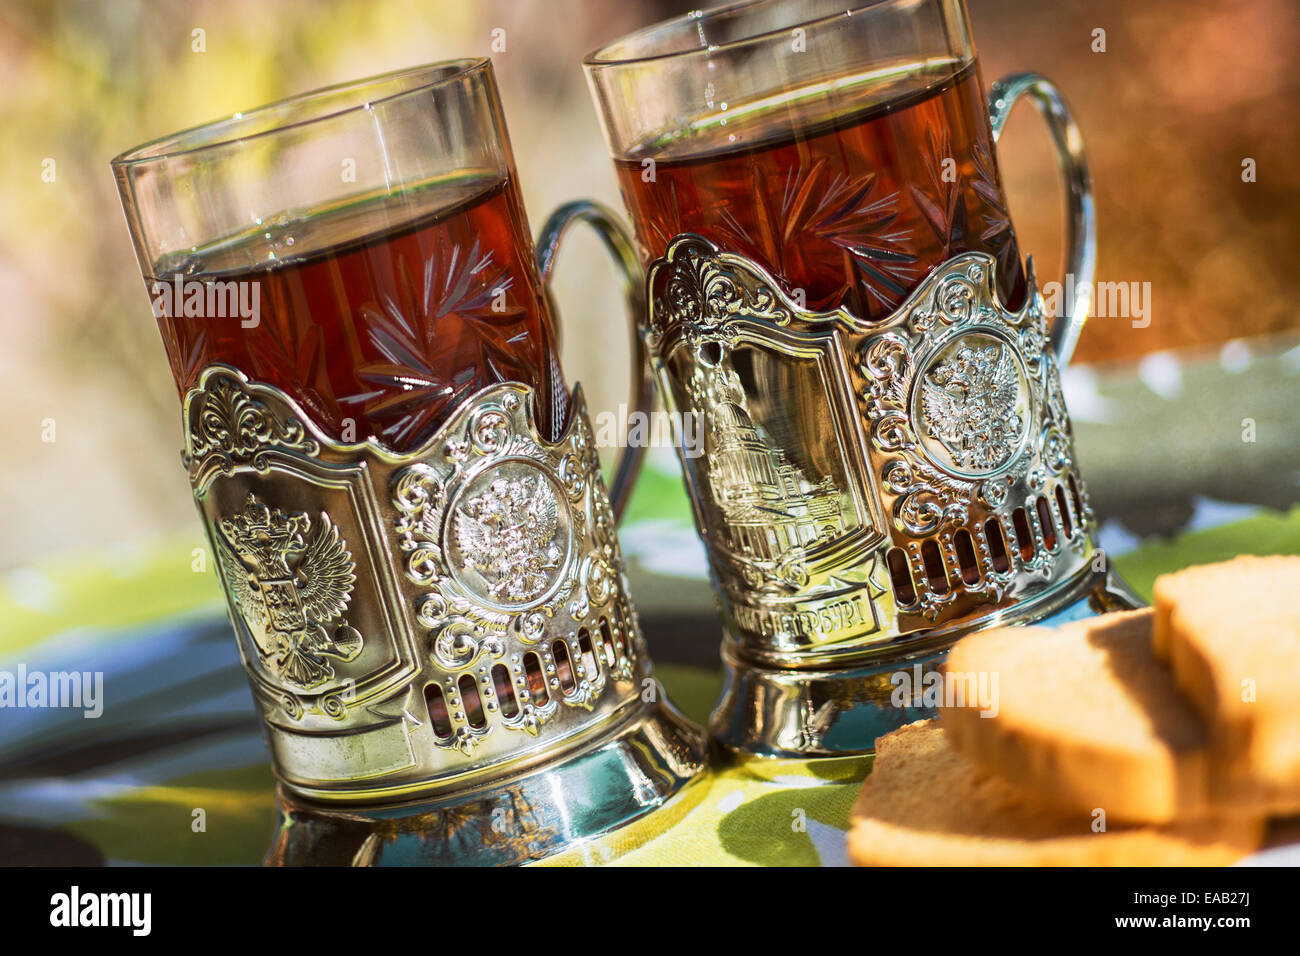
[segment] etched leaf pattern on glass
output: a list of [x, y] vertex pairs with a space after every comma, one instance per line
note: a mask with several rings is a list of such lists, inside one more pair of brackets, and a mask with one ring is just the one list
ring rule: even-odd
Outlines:
[[344, 398], [345, 403], [361, 403], [367, 415], [379, 424], [386, 441], [404, 446], [431, 436], [440, 418], [440, 409], [471, 395], [475, 384], [471, 374], [448, 378], [447, 369], [487, 370], [500, 381], [520, 379], [518, 341], [527, 337], [526, 310], [508, 301], [513, 279], [508, 270], [494, 265], [491, 251], [483, 251], [477, 238], [466, 249], [440, 237], [418, 268], [418, 279], [406, 257], [396, 259], [397, 294], [361, 306], [367, 334], [385, 360], [358, 367], [356, 377], [367, 390]]
[[948, 129], [931, 126], [927, 128], [925, 146], [925, 169], [929, 190], [922, 189], [917, 183], [908, 184], [909, 193], [925, 224], [930, 228], [938, 245], [937, 257], [940, 262], [950, 258], [967, 237], [967, 215], [961, 170], [952, 152]]
[[262, 283], [261, 292], [267, 300], [259, 318], [260, 334], [249, 337], [248, 348], [254, 378], [263, 381], [292, 381], [299, 384], [298, 399], [313, 414], [327, 420], [338, 402], [330, 379], [322, 332], [318, 323], [301, 321], [298, 316], [306, 310], [291, 300], [295, 290], [286, 285]]
[[1024, 275], [999, 179], [986, 106], [978, 72], [970, 69], [924, 91], [925, 95], [833, 117], [825, 123], [804, 122], [797, 112], [766, 115], [727, 127], [723, 138], [677, 143], [658, 160], [652, 177], [644, 177], [643, 160], [618, 160], [620, 184], [638, 229], [647, 263], [663, 255], [670, 241], [682, 232], [695, 233], [768, 269], [796, 302], [815, 312], [841, 306], [860, 318], [876, 322], [895, 310], [925, 276], [957, 253], [986, 251], [999, 261], [998, 289], [1013, 307], [1023, 297]]
[[982, 207], [978, 212], [985, 225], [979, 236], [995, 257], [1001, 270], [1009, 277], [1019, 270], [1018, 254], [1009, 212], [1000, 187], [995, 160], [987, 131], [981, 130], [972, 147], [972, 162], [975, 174], [971, 183], [972, 190], [982, 201]]
[[840, 271], [840, 283], [804, 303], [807, 308], [817, 311], [835, 307], [851, 297], [855, 283], [849, 278], [855, 274], [863, 292], [873, 301], [889, 306], [902, 298], [914, 277], [910, 265], [917, 260], [907, 244], [908, 232], [898, 227], [898, 193], [878, 195], [878, 178], [874, 170], [857, 175], [829, 172], [827, 160], [822, 156], [808, 166], [794, 164], [772, 175], [755, 163], [749, 165], [748, 194], [741, 199], [749, 227], [731, 208], [720, 211], [718, 230], [724, 241], [761, 262], [779, 276], [795, 274], [823, 262], [827, 272]]
[[[650, 262], [666, 248], [676, 236], [688, 230], [686, 226], [676, 182], [668, 179], [660, 188], [651, 189], [646, 193], [653, 212], [645, 219], [644, 228], [649, 234], [644, 236], [641, 228], [637, 230], [639, 252], [644, 262]], [[625, 197], [630, 207], [632, 203], [631, 197]]]

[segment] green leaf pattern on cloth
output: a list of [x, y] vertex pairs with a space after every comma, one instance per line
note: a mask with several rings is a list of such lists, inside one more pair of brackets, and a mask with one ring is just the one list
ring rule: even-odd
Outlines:
[[[95, 845], [109, 862], [157, 864], [252, 864], [262, 859], [275, 821], [272, 776], [260, 742], [233, 646], [223, 632], [221, 600], [211, 566], [195, 571], [203, 544], [184, 538], [133, 547], [95, 560], [70, 556], [65, 562], [7, 572], [0, 579], [0, 669], [38, 668], [45, 659], [76, 660], [79, 668], [97, 670], [100, 661], [131, 660], [137, 688], [126, 676], [106, 684], [106, 716], [97, 722], [52, 712], [0, 712], [0, 720], [17, 732], [0, 734], [0, 824], [60, 830]], [[867, 761], [847, 760], [763, 765], [761, 776], [740, 766], [722, 767], [702, 782], [703, 797], [668, 830], [616, 857], [615, 864], [813, 865], [844, 864], [844, 834]], [[1264, 511], [1240, 521], [1142, 545], [1115, 560], [1121, 573], [1147, 598], [1156, 575], [1188, 565], [1226, 559], [1240, 553], [1300, 553], [1300, 507], [1286, 514]], [[62, 753], [95, 753], [95, 735], [103, 734], [118, 751], [148, 727], [150, 713], [162, 700], [185, 716], [176, 740], [92, 758], [88, 769], [69, 775], [47, 769]], [[696, 721], [704, 722], [721, 686], [718, 672], [669, 663], [658, 666], [658, 675], [680, 709]], [[649, 469], [633, 503], [628, 529], [634, 533], [638, 522], [670, 521], [689, 525], [679, 481]], [[181, 688], [168, 683], [168, 669], [146, 655], [169, 640], [186, 655], [198, 647], [216, 663]], [[206, 832], [193, 831], [196, 809], [204, 810]], [[124, 686], [131, 700], [114, 705]]]

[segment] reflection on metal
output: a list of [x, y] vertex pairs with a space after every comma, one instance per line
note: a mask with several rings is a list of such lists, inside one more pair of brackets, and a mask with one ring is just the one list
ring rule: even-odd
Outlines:
[[570, 541], [568, 529], [560, 530], [558, 497], [551, 480], [543, 473], [527, 474], [513, 479], [495, 473], [483, 482], [483, 488], [453, 510], [455, 536], [462, 572], [471, 569], [484, 578], [488, 586], [484, 599], [522, 605], [548, 590], [558, 576], [562, 557], [566, 555]]
[[823, 538], [830, 540], [845, 530], [838, 490], [829, 474], [813, 484], [753, 422], [739, 377], [723, 358], [715, 368], [704, 369], [690, 381], [691, 413], [707, 419], [708, 479], [712, 494], [727, 523], [719, 530], [732, 552], [762, 561], [779, 562], [803, 553], [803, 549]]
[[707, 790], [699, 775], [704, 741], [700, 732], [662, 703], [639, 709], [600, 737], [600, 746], [589, 746], [487, 787], [402, 806], [400, 816], [393, 809], [349, 807], [345, 813], [309, 804], [282, 790], [279, 802], [280, 824], [265, 861], [270, 865], [410, 866], [505, 865], [543, 860], [561, 865], [592, 865], [609, 861], [671, 827], [702, 800]]
[[327, 657], [351, 662], [363, 648], [363, 637], [341, 617], [349, 602], [355, 580], [354, 565], [338, 530], [323, 513], [313, 533], [311, 517], [305, 513], [288, 513], [270, 509], [253, 494], [249, 494], [242, 512], [218, 521], [218, 549], [234, 612], [239, 614], [259, 647], [263, 665], [285, 682], [307, 690], [335, 676]]
[[[615, 526], [580, 390], [565, 434], [552, 443], [535, 426], [533, 391], [515, 383], [486, 388], [461, 405], [429, 443], [414, 453], [396, 455], [373, 441], [342, 445], [325, 436], [287, 396], [224, 365], [212, 365], [185, 399], [186, 464], [230, 603], [231, 616], [283, 789], [299, 813], [328, 818], [333, 811], [309, 807], [345, 801], [350, 815], [360, 804], [420, 798], [437, 804], [445, 823], [475, 812], [458, 794], [520, 790], [507, 824], [523, 829], [501, 858], [528, 858], [554, 852], [571, 840], [619, 826], [665, 802], [703, 766], [703, 740], [657, 699], [635, 613], [629, 601]], [[623, 739], [636, 740], [643, 761], [664, 771], [626, 800], [600, 803], [569, 829], [556, 830], [540, 779], [559, 779], [590, 750], [613, 755]], [[466, 849], [464, 860], [494, 858]]]
[[992, 473], [1010, 461], [1018, 450], [1027, 430], [1027, 390], [1018, 357], [1009, 346], [989, 336], [973, 333], [954, 340], [920, 376], [920, 413], [918, 423], [927, 454], [942, 461], [950, 470], [968, 473]]
[[[996, 297], [996, 261], [985, 253], [961, 253], [932, 272], [890, 317], [870, 323], [842, 309], [817, 314], [802, 309], [761, 266], [689, 233], [674, 240], [648, 276], [649, 313], [642, 330], [666, 404], [701, 419], [707, 454], [681, 459], [724, 613], [724, 658], [733, 676], [712, 724], [726, 745], [753, 752], [797, 754], [870, 751], [875, 737], [849, 732], [845, 714], [880, 696], [860, 684], [861, 673], [888, 674], [890, 662], [943, 644], [975, 626], [1048, 613], [1106, 575], [1096, 563], [1095, 519], [1074, 460], [1072, 438], [1042, 302], [1028, 265], [1030, 296], [1012, 311]], [[835, 675], [859, 674], [840, 687]]]

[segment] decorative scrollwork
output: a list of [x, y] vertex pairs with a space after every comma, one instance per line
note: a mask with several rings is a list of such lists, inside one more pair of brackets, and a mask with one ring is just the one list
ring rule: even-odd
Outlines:
[[[185, 402], [186, 459], [276, 765], [285, 784], [313, 797], [352, 794], [369, 800], [435, 785], [487, 763], [507, 769], [558, 742], [579, 740], [636, 698], [640, 669], [612, 513], [579, 389], [573, 395], [570, 423], [558, 441], [542, 434], [535, 420], [535, 392], [513, 382], [490, 386], [467, 399], [416, 450], [397, 452], [371, 436], [353, 444], [333, 440], [284, 392], [225, 365], [206, 367]], [[579, 594], [587, 615], [581, 623], [569, 610]], [[558, 645], [568, 648], [563, 669]]]
[[695, 246], [679, 246], [673, 258], [673, 269], [664, 279], [663, 293], [656, 297], [650, 318], [652, 333], [661, 334], [673, 322], [692, 322], [704, 328], [716, 327], [729, 317], [739, 315], [767, 320], [778, 326], [789, 325], [793, 313], [772, 286], [760, 280], [742, 259], [740, 268], [729, 268], [726, 257], [713, 255], [713, 247], [700, 239]]
[[[840, 308], [814, 313], [793, 302], [762, 266], [689, 233], [673, 239], [649, 271], [650, 319], [644, 333], [666, 399], [703, 426], [703, 455], [682, 457], [712, 569], [733, 632], [754, 655], [815, 653], [821, 646], [866, 646], [924, 626], [976, 619], [982, 602], [1017, 600], [1083, 571], [1094, 544], [1086, 495], [1075, 466], [1072, 435], [1031, 260], [1025, 304], [1007, 309], [997, 295], [997, 261], [985, 253], [957, 254], [927, 275], [892, 314], [871, 320]], [[880, 609], [854, 568], [883, 563], [890, 548], [902, 549], [913, 588], [899, 583], [893, 606]], [[1042, 533], [1054, 514], [1060, 534]]]
[[214, 366], [205, 371], [197, 390], [191, 392], [186, 403], [187, 439], [184, 460], [187, 468], [205, 460], [229, 474], [237, 465], [251, 464], [260, 470], [264, 469], [265, 453], [273, 447], [315, 456], [319, 450], [319, 444], [309, 437], [302, 423], [295, 418], [278, 414], [253, 394], [247, 381], [241, 373], [223, 366]]
[[893, 511], [896, 522], [911, 536], [925, 536], [947, 525], [965, 523], [969, 516], [969, 502], [975, 490], [973, 483], [951, 477], [924, 463], [898, 458], [887, 463], [882, 472], [882, 479], [887, 490], [896, 496]]
[[[416, 620], [427, 632], [432, 662], [448, 671], [462, 671], [484, 661], [504, 660], [513, 647], [536, 645], [548, 654], [546, 642], [602, 608], [612, 608], [624, 585], [613, 520], [579, 395], [568, 431], [556, 444], [537, 433], [530, 403], [510, 387], [484, 392], [458, 411], [443, 429], [442, 455], [403, 467], [393, 475], [390, 498], [397, 512], [395, 530], [409, 580], [423, 590], [414, 608]], [[523, 701], [515, 715], [499, 718], [499, 724], [535, 735], [555, 708]], [[592, 674], [565, 703], [590, 708], [605, 683]], [[451, 740], [440, 743], [469, 753], [485, 731], [460, 728]]]

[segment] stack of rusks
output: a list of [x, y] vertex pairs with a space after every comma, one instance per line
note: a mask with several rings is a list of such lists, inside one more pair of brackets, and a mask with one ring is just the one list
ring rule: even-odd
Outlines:
[[1153, 608], [1083, 620], [1057, 628], [1013, 627], [976, 632], [954, 645], [945, 665], [944, 681], [996, 688], [992, 701], [947, 694], [938, 719], [912, 723], [878, 740], [874, 766], [854, 807], [849, 856], [858, 865], [1212, 865], [1232, 863], [1260, 848], [1272, 818], [1300, 815], [1300, 557], [1241, 557], [1225, 563], [1191, 568], [1156, 580]]

